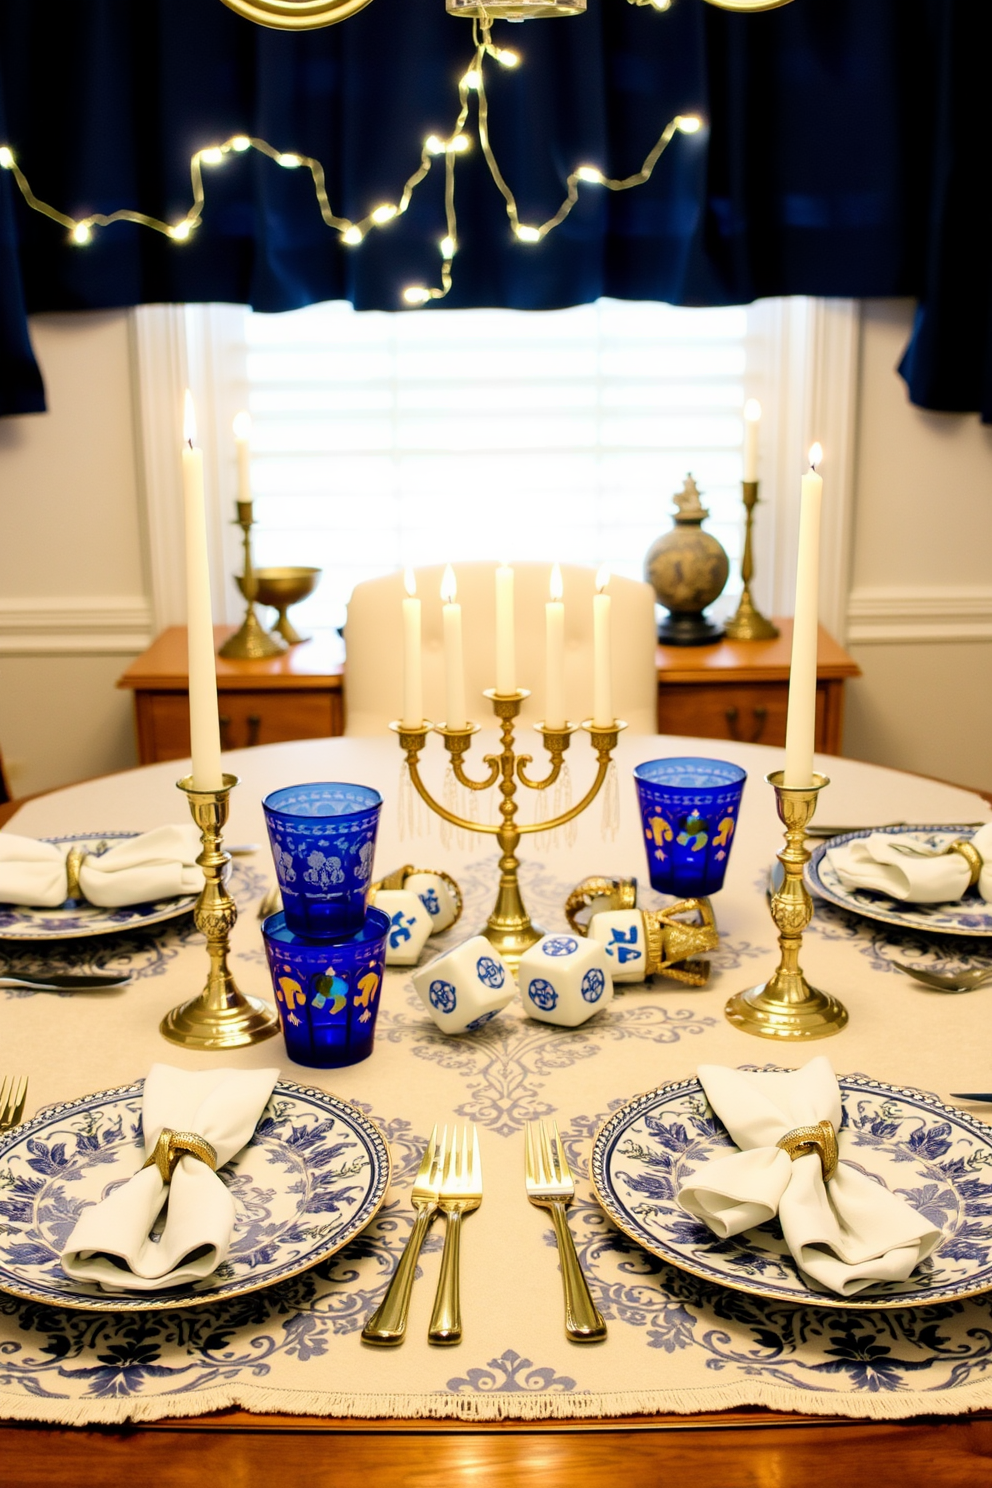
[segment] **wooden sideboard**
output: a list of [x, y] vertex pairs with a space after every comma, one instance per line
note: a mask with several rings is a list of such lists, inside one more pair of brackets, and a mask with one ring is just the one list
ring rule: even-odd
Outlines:
[[[342, 674], [344, 667], [344, 644], [336, 631], [322, 631], [275, 658], [257, 661], [236, 661], [217, 656], [217, 678], [222, 747], [227, 749], [343, 734]], [[148, 764], [190, 756], [186, 630], [182, 626], [166, 629], [120, 678], [117, 686], [134, 691], [139, 764]], [[235, 626], [217, 626], [214, 631], [218, 648], [234, 632]]]
[[[720, 643], [694, 648], [662, 646], [657, 648], [659, 733], [784, 745], [792, 621], [781, 619], [781, 636], [773, 641]], [[344, 643], [335, 631], [323, 631], [279, 657], [263, 661], [233, 661], [217, 656], [217, 674], [223, 748], [228, 749], [343, 733], [344, 716]], [[142, 765], [189, 756], [189, 736], [185, 629], [175, 626], [163, 632], [120, 678], [118, 686], [134, 691], [139, 760]], [[841, 752], [844, 680], [861, 674], [853, 659], [821, 628], [819, 641], [816, 746], [821, 753]], [[234, 627], [215, 627], [218, 647]]]
[[[784, 746], [792, 633], [792, 619], [775, 618], [781, 635], [769, 641], [735, 641], [724, 639], [712, 645], [696, 647], [657, 646], [659, 733], [750, 742]], [[815, 748], [821, 753], [841, 753], [845, 680], [861, 675], [859, 666], [821, 626], [819, 630]]]

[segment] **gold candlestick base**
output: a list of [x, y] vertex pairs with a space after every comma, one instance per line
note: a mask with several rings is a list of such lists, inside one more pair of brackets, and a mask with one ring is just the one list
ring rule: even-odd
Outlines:
[[219, 790], [196, 790], [190, 775], [176, 783], [186, 793], [190, 809], [202, 837], [203, 850], [197, 860], [203, 871], [205, 883], [194, 910], [195, 925], [206, 937], [210, 967], [204, 990], [196, 997], [172, 1009], [160, 1023], [160, 1032], [167, 1040], [187, 1048], [220, 1050], [254, 1044], [274, 1035], [280, 1027], [274, 1008], [260, 999], [245, 996], [237, 986], [228, 966], [229, 936], [237, 917], [237, 908], [226, 887], [224, 875], [231, 856], [222, 847], [222, 832], [228, 816], [230, 791], [238, 782], [238, 777], [225, 773]]
[[228, 659], [265, 659], [282, 654], [289, 648], [282, 636], [267, 632], [255, 613], [254, 601], [250, 601], [242, 625], [220, 648], [219, 654]]
[[813, 902], [804, 882], [803, 869], [811, 854], [805, 849], [805, 829], [814, 814], [819, 791], [830, 782], [827, 777], [815, 773], [810, 788], [786, 787], [783, 783], [783, 770], [765, 777], [776, 791], [778, 813], [786, 829], [786, 847], [777, 855], [785, 871], [784, 884], [771, 900], [771, 914], [779, 931], [780, 965], [768, 981], [730, 998], [725, 1009], [726, 1018], [740, 1030], [762, 1037], [796, 1041], [828, 1037], [840, 1031], [848, 1022], [848, 1012], [836, 998], [810, 986], [798, 962], [803, 932], [813, 917]]

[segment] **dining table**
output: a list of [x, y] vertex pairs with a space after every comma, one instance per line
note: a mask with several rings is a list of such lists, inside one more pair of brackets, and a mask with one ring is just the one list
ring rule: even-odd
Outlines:
[[[613, 1002], [577, 1029], [532, 1021], [517, 1000], [484, 1027], [450, 1038], [430, 1020], [404, 966], [386, 968], [372, 1056], [348, 1069], [305, 1069], [288, 1059], [281, 1037], [217, 1053], [168, 1044], [158, 1030], [165, 1012], [203, 987], [207, 955], [191, 916], [72, 941], [0, 938], [0, 972], [128, 971], [126, 987], [94, 992], [0, 988], [0, 1072], [30, 1076], [26, 1120], [49, 1105], [133, 1084], [157, 1061], [187, 1069], [279, 1067], [280, 1076], [356, 1104], [385, 1134], [393, 1166], [386, 1200], [363, 1233], [314, 1268], [261, 1291], [179, 1311], [75, 1311], [0, 1292], [0, 1473], [4, 1484], [155, 1482], [157, 1488], [202, 1484], [474, 1483], [589, 1486], [618, 1471], [626, 1488], [683, 1473], [702, 1485], [887, 1484], [974, 1485], [992, 1473], [992, 1295], [879, 1311], [773, 1301], [693, 1275], [644, 1250], [609, 1221], [589, 1180], [591, 1142], [609, 1115], [640, 1092], [695, 1075], [699, 1063], [791, 1069], [825, 1053], [839, 1076], [855, 1074], [952, 1103], [952, 1092], [992, 1090], [992, 986], [955, 996], [924, 988], [894, 964], [916, 960], [933, 970], [988, 963], [992, 940], [912, 931], [817, 900], [801, 958], [810, 980], [843, 1000], [850, 1022], [834, 1037], [799, 1047], [749, 1035], [723, 1017], [727, 998], [771, 975], [779, 955], [766, 889], [783, 834], [767, 774], [782, 767], [782, 750], [737, 742], [622, 734], [615, 755], [619, 828], [597, 799], [572, 826], [522, 839], [521, 892], [535, 923], [565, 933], [567, 895], [587, 875], [637, 877], [642, 907], [666, 903], [650, 889], [632, 768], [650, 758], [718, 755], [748, 771], [725, 884], [712, 900], [721, 940], [704, 987], [660, 977], [616, 986]], [[237, 776], [224, 841], [240, 848], [229, 875], [239, 915], [231, 935], [231, 967], [243, 992], [273, 1000], [257, 909], [275, 880], [260, 803], [275, 788], [313, 780], [374, 785], [384, 797], [373, 876], [410, 864], [452, 874], [465, 900], [461, 920], [429, 944], [423, 960], [481, 929], [496, 897], [495, 838], [447, 827], [413, 796], [395, 737], [340, 737], [261, 746], [224, 755], [224, 768]], [[425, 1243], [404, 1346], [383, 1351], [362, 1343], [361, 1328], [382, 1297], [414, 1221], [409, 1191], [434, 1124], [473, 1122], [479, 1138], [485, 1197], [462, 1235], [463, 1340], [454, 1347], [429, 1346], [426, 1333], [442, 1252], [438, 1226]], [[178, 761], [75, 784], [23, 802], [2, 829], [33, 837], [138, 832], [185, 819]], [[992, 820], [992, 806], [977, 791], [840, 757], [817, 756], [816, 767], [831, 779], [818, 798], [817, 820], [847, 826], [977, 823]], [[608, 1330], [602, 1344], [577, 1344], [566, 1338], [551, 1216], [527, 1202], [524, 1186], [525, 1125], [535, 1118], [555, 1118], [576, 1176], [576, 1197], [567, 1214], [580, 1260]], [[594, 755], [578, 738], [570, 751], [571, 788], [577, 801], [594, 772]], [[421, 768], [438, 800], [446, 791], [443, 747], [429, 740]], [[480, 734], [466, 762], [479, 775], [489, 736]]]

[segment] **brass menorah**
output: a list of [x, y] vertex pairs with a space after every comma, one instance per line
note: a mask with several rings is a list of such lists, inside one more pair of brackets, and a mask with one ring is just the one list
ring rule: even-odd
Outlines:
[[[520, 891], [516, 851], [523, 835], [554, 830], [579, 816], [594, 801], [606, 779], [620, 731], [627, 725], [619, 719], [604, 727], [591, 720], [552, 728], [542, 722], [533, 726], [541, 734], [552, 765], [544, 779], [534, 780], [526, 773], [534, 757], [516, 753], [514, 746], [514, 722], [530, 693], [526, 689], [503, 695], [489, 689], [485, 693], [501, 726], [501, 752], [483, 756], [490, 773], [485, 780], [475, 781], [466, 774], [464, 760], [479, 725], [471, 722], [458, 730], [424, 720], [417, 727], [399, 721], [389, 725], [398, 735], [415, 789], [430, 809], [447, 822], [463, 831], [495, 835], [501, 848], [499, 885], [496, 901], [482, 934], [490, 941], [515, 972], [521, 955], [546, 932], [530, 920]], [[572, 736], [580, 727], [588, 733], [597, 759], [597, 774], [591, 786], [578, 803], [551, 820], [522, 824], [517, 822], [517, 782], [529, 790], [545, 791], [558, 781]], [[418, 758], [431, 731], [440, 734], [449, 753], [454, 777], [467, 790], [481, 792], [500, 784], [500, 823], [481, 823], [462, 818], [434, 800], [419, 774]]]

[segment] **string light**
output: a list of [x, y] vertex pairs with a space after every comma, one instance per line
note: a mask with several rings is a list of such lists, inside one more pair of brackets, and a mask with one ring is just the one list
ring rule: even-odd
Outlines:
[[[443, 157], [445, 233], [438, 243], [440, 258], [440, 285], [408, 285], [402, 291], [403, 303], [420, 307], [448, 295], [452, 284], [452, 264], [458, 242], [455, 202], [455, 170], [457, 158], [472, 148], [473, 136], [465, 130], [474, 101], [478, 139], [490, 176], [503, 198], [511, 230], [519, 242], [536, 245], [564, 221], [578, 201], [580, 183], [600, 185], [611, 191], [625, 191], [646, 183], [675, 133], [697, 134], [704, 125], [695, 115], [677, 115], [668, 123], [636, 172], [623, 178], [610, 178], [598, 166], [580, 165], [566, 177], [566, 196], [554, 214], [541, 224], [521, 223], [516, 200], [499, 167], [490, 140], [484, 65], [488, 58], [509, 69], [521, 63], [518, 53], [492, 45], [489, 20], [473, 21], [474, 54], [458, 85], [460, 108], [450, 135], [430, 134], [423, 142], [420, 161], [395, 202], [382, 203], [356, 222], [335, 213], [329, 203], [323, 167], [318, 159], [297, 153], [280, 151], [261, 138], [241, 134], [194, 152], [189, 163], [193, 202], [182, 221], [172, 223], [127, 208], [77, 219], [36, 198], [9, 145], [0, 145], [0, 168], [10, 171], [27, 206], [65, 227], [72, 243], [84, 247], [93, 241], [95, 229], [126, 221], [155, 230], [178, 243], [188, 242], [202, 219], [205, 203], [202, 167], [222, 165], [230, 153], [243, 154], [252, 148], [285, 169], [304, 168], [310, 172], [321, 217], [347, 247], [359, 247], [374, 228], [382, 228], [407, 211], [414, 191], [428, 175], [435, 160]], [[670, 0], [631, 0], [667, 10]]]

